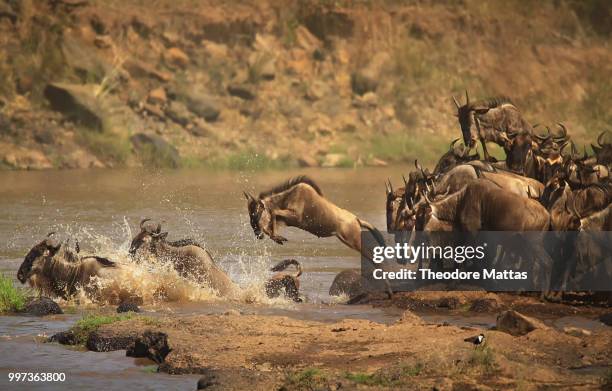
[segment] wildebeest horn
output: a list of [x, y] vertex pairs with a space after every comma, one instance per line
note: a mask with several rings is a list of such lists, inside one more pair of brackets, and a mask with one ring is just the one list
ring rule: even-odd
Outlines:
[[419, 170], [420, 170], [422, 175], [423, 175], [424, 179], [426, 176], [426, 174], [424, 170], [420, 164], [419, 165], [418, 160], [415, 159], [415, 167]]
[[46, 237], [50, 237], [56, 234], [56, 231], [53, 231], [49, 232], [46, 236]]
[[603, 138], [605, 134], [609, 132], [610, 131], [604, 131], [598, 136], [597, 141], [598, 145], [601, 147], [603, 147], [604, 142]]
[[388, 178], [389, 187], [390, 193], [393, 193], [394, 191], [392, 185], [392, 181], [391, 183], [390, 178]]
[[466, 98], [466, 105], [469, 106], [470, 102], [468, 92], [466, 88], [465, 92]]
[[583, 146], [583, 159], [587, 159], [588, 158], [587, 149], [586, 151], [586, 146]]
[[547, 126], [546, 125], [547, 133], [545, 136], [541, 136], [537, 134], [533, 134], [536, 139], [543, 141], [548, 140], [551, 136], [551, 131], [549, 127]]
[[455, 105], [458, 110], [460, 107], [460, 106], [454, 95], [453, 94], [452, 98]]
[[454, 149], [454, 145], [461, 139], [459, 138], [455, 139], [450, 143], [450, 150], [453, 151]]
[[150, 218], [146, 218], [142, 220], [141, 219], [140, 226], [141, 230], [144, 230], [144, 223], [151, 220]]
[[567, 129], [563, 123], [559, 122], [558, 124], [557, 122], [558, 127], [560, 128], [562, 132], [560, 136], [554, 137], [555, 139], [560, 140], [565, 140], [567, 137]]
[[402, 173], [402, 177], [405, 187], [407, 187], [408, 182], [403, 174]]

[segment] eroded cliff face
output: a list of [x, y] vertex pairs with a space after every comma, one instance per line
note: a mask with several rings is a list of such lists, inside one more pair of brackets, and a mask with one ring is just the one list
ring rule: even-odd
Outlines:
[[236, 168], [379, 165], [418, 157], [430, 162], [447, 149], [450, 140], [460, 136], [450, 95], [462, 96], [467, 88], [474, 99], [500, 94], [511, 96], [530, 122], [548, 124], [564, 121], [576, 141], [589, 141], [610, 123], [612, 53], [609, 48], [609, 32], [601, 25], [610, 11], [604, 2], [591, 2], [578, 8], [573, 2], [537, 3], [487, 2], [432, 2], [222, 1], [140, 1], [10, 0], [0, 2], [0, 168], [68, 168], [134, 166], [206, 166]]

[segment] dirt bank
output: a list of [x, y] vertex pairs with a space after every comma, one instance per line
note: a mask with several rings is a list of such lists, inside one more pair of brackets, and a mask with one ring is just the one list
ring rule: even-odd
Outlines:
[[611, 122], [610, 6], [606, 1], [509, 2], [505, 1], [415, 2], [284, 1], [127, 1], [23, 1], [0, 1], [0, 163], [0, 168], [32, 169], [134, 166], [256, 168], [296, 166], [335, 166], [378, 165], [416, 157], [430, 162], [446, 149], [449, 141], [459, 135], [450, 94], [461, 95], [466, 87], [474, 98], [500, 94], [510, 95], [532, 123], [552, 124], [563, 120], [577, 141], [589, 140]]
[[612, 329], [606, 328], [575, 336], [544, 326], [518, 338], [500, 331], [485, 330], [485, 346], [475, 347], [463, 339], [479, 334], [480, 330], [443, 324], [430, 324], [408, 311], [393, 325], [385, 325], [363, 320], [345, 320], [332, 324], [298, 320], [277, 316], [244, 315], [230, 310], [226, 315], [211, 315], [162, 317], [153, 321], [137, 317], [100, 327], [95, 333], [97, 340], [122, 341], [144, 335], [146, 331], [165, 333], [170, 352], [160, 366], [161, 371], [175, 374], [201, 373], [212, 389], [242, 389], [246, 387], [259, 390], [284, 389], [424, 389], [536, 389], [547, 388], [598, 389], [608, 376], [612, 357]]

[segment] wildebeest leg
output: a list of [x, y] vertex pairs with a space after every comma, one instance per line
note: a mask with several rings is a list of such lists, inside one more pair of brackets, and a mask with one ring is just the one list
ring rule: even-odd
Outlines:
[[480, 126], [479, 121], [476, 117], [475, 122], [477, 129], [479, 137], [480, 142], [482, 146], [485, 161], [489, 162], [492, 161], [492, 160], [489, 154], [486, 146], [486, 142], [482, 135]]
[[270, 238], [277, 243], [282, 245], [284, 241], [285, 242], [289, 240], [284, 237], [276, 234], [277, 230], [277, 217], [279, 217], [286, 221], [296, 220], [297, 216], [294, 212], [290, 210], [285, 210], [279, 209], [271, 212], [271, 227]]

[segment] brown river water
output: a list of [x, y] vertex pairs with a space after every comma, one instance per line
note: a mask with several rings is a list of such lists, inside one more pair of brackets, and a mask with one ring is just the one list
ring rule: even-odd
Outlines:
[[[290, 240], [281, 247], [270, 240], [256, 240], [249, 224], [243, 190], [256, 194], [295, 175], [307, 174], [318, 182], [327, 198], [383, 230], [385, 226], [385, 200], [384, 181], [390, 176], [397, 187], [401, 184], [401, 173], [409, 171], [407, 167], [344, 169], [311, 169], [296, 171], [272, 171], [252, 173], [197, 170], [156, 171], [134, 170], [104, 170], [21, 172], [0, 172], [0, 272], [15, 279], [16, 271], [27, 251], [50, 231], [58, 231], [58, 238], [77, 237], [84, 251], [106, 256], [128, 266], [127, 252], [132, 235], [138, 231], [138, 223], [144, 216], [162, 222], [171, 239], [191, 237], [206, 245], [218, 263], [256, 300], [250, 304], [240, 300], [229, 303], [212, 297], [209, 292], [186, 284], [175, 286], [174, 294], [164, 301], [146, 300], [142, 308], [146, 315], [221, 313], [232, 307], [247, 313], [290, 316], [295, 318], [331, 322], [346, 318], [363, 318], [382, 323], [390, 323], [400, 318], [401, 310], [344, 305], [326, 293], [337, 271], [360, 267], [359, 255], [333, 238], [318, 238], [294, 228], [281, 227], [281, 233]], [[138, 388], [143, 390], [194, 389], [197, 376], [174, 376], [150, 372], [151, 364], [125, 357], [124, 351], [105, 353], [84, 352], [55, 344], [41, 343], [42, 337], [67, 329], [85, 313], [97, 308], [96, 303], [63, 303], [72, 310], [67, 314], [42, 318], [26, 316], [0, 316], [0, 389], [120, 389]], [[298, 259], [304, 267], [301, 290], [306, 303], [296, 304], [281, 299], [267, 300], [260, 289], [271, 265], [287, 257]], [[170, 277], [167, 270], [132, 269], [125, 282], [144, 295], [163, 284], [178, 283], [178, 277]], [[66, 373], [66, 383], [7, 383], [7, 373], [16, 371], [29, 372], [53, 371]], [[494, 324], [493, 316], [470, 317], [432, 314], [423, 316], [427, 320], [487, 328]]]

